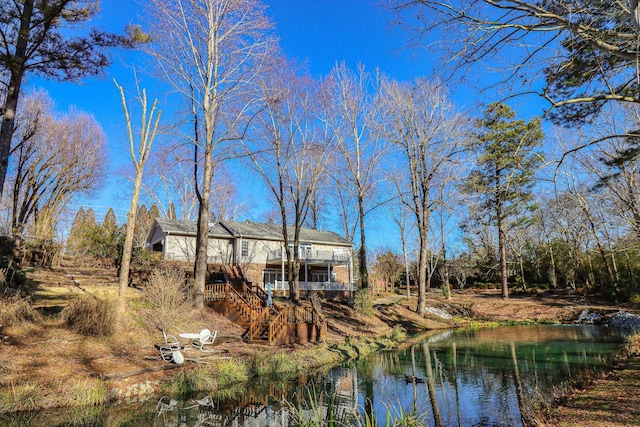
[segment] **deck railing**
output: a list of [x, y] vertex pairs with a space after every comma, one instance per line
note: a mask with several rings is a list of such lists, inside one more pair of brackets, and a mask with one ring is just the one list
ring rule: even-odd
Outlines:
[[[350, 253], [336, 252], [329, 250], [300, 250], [299, 257], [300, 261], [336, 263], [345, 264], [350, 261]], [[283, 253], [282, 249], [278, 249], [269, 252], [267, 255], [267, 261], [272, 261], [281, 260], [286, 257], [286, 253]]]
[[[353, 292], [357, 289], [355, 283], [337, 282], [330, 282], [326, 281], [322, 282], [300, 281], [299, 284], [299, 289], [302, 291], [336, 291]], [[273, 290], [282, 290], [289, 291], [289, 281], [276, 280], [274, 286]]]

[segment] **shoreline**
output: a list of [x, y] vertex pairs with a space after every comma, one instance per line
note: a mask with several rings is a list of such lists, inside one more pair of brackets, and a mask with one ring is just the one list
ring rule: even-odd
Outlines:
[[[373, 318], [364, 318], [343, 305], [326, 303], [323, 308], [331, 324], [331, 332], [326, 343], [317, 345], [302, 345], [279, 348], [252, 345], [231, 340], [219, 343], [220, 357], [232, 357], [234, 361], [222, 364], [220, 368], [203, 360], [180, 365], [164, 365], [154, 359], [153, 339], [140, 342], [138, 338], [123, 334], [116, 338], [84, 338], [64, 330], [52, 318], [41, 320], [41, 324], [24, 325], [8, 328], [3, 333], [1, 362], [7, 362], [14, 350], [27, 349], [23, 354], [34, 357], [34, 352], [49, 353], [48, 346], [64, 346], [71, 355], [80, 341], [87, 351], [81, 356], [89, 361], [84, 367], [90, 367], [96, 372], [82, 373], [78, 370], [68, 375], [76, 381], [62, 380], [47, 384], [41, 382], [44, 375], [34, 371], [31, 380], [3, 383], [3, 388], [10, 386], [0, 397], [0, 408], [5, 416], [15, 410], [42, 410], [62, 407], [89, 408], [108, 403], [123, 402], [166, 394], [168, 390], [178, 391], [185, 388], [179, 382], [198, 384], [204, 377], [213, 375], [220, 380], [214, 384], [203, 383], [205, 392], [241, 383], [258, 375], [293, 375], [323, 366], [336, 363], [386, 348], [392, 348], [419, 339], [417, 333], [429, 334], [462, 327], [474, 328], [506, 324], [555, 323], [576, 319], [585, 308], [606, 312], [616, 307], [589, 304], [588, 306], [568, 295], [560, 303], [557, 296], [517, 295], [505, 303], [493, 292], [455, 292], [451, 300], [445, 299], [440, 292], [434, 291], [429, 294], [430, 306], [453, 313], [453, 319], [449, 320], [432, 316], [421, 318], [410, 309], [416, 302], [399, 299], [388, 304], [376, 304]], [[562, 409], [564, 404], [571, 401], [572, 395], [557, 398], [557, 403], [545, 413], [540, 414], [540, 425], [569, 427], [586, 424], [577, 422], [571, 423], [571, 413]], [[141, 354], [123, 348], [121, 356], [109, 357], [104, 354], [121, 346], [130, 339], [146, 350]], [[3, 368], [9, 375], [21, 370], [16, 357]], [[207, 323], [222, 322], [216, 315], [210, 313]], [[628, 364], [640, 363], [638, 355], [631, 354]], [[117, 379], [108, 375], [114, 372], [131, 377]], [[79, 395], [87, 397], [82, 401], [62, 398]], [[118, 362], [120, 358], [135, 367], [129, 368]], [[101, 367], [102, 359], [114, 359]], [[237, 332], [230, 328], [225, 338]], [[11, 394], [17, 402], [8, 402]], [[57, 334], [58, 338], [41, 339]], [[20, 406], [26, 399], [30, 404]], [[34, 334], [36, 328], [45, 329]], [[62, 405], [66, 401], [76, 405]]]

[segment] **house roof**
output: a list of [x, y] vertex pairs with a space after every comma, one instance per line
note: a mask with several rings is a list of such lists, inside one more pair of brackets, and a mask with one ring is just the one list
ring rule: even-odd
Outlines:
[[[274, 224], [267, 223], [224, 221], [214, 222], [209, 224], [209, 236], [226, 238], [241, 237], [268, 240], [282, 241], [283, 237], [281, 227]], [[305, 228], [301, 228], [300, 233], [300, 243], [320, 243], [344, 246], [353, 246], [350, 241], [333, 232]], [[156, 222], [165, 234], [173, 234], [190, 235], [195, 236], [197, 231], [197, 224], [191, 221], [173, 220], [160, 218], [156, 218]], [[291, 226], [288, 231], [293, 234], [293, 229]]]
[[[161, 228], [163, 232], [167, 234], [196, 235], [197, 231], [197, 222], [157, 218], [155, 220], [157, 225]], [[209, 224], [209, 235], [216, 237], [231, 237], [230, 232], [224, 227], [217, 222]], [[151, 231], [153, 234], [153, 229]]]

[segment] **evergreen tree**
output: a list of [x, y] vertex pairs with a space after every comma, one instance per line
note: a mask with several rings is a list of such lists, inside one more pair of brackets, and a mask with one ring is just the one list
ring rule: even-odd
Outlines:
[[528, 122], [514, 119], [516, 114], [504, 103], [494, 103], [487, 107], [480, 129], [476, 136], [479, 153], [476, 167], [467, 178], [465, 188], [466, 192], [477, 196], [479, 204], [474, 212], [477, 222], [486, 222], [495, 226], [498, 233], [498, 246], [502, 292], [502, 298], [508, 298], [506, 246], [507, 232], [514, 219], [526, 217], [522, 213], [536, 209], [531, 192], [534, 185], [534, 174], [542, 164], [543, 156], [536, 149], [540, 144], [543, 137], [539, 119]]
[[117, 229], [117, 222], [115, 213], [112, 207], [111, 206], [105, 215], [103, 222], [103, 226], [106, 230], [111, 231]]
[[94, 211], [91, 209], [85, 211], [82, 206], [77, 212], [73, 220], [66, 246], [66, 253], [73, 255], [87, 254], [87, 244], [86, 240], [91, 230], [96, 224]]

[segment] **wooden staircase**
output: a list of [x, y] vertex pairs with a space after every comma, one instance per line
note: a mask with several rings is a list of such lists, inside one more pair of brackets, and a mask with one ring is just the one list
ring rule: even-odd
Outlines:
[[[315, 341], [322, 340], [326, 335], [326, 322], [321, 314], [311, 305], [297, 306], [290, 306], [274, 302], [271, 306], [266, 306], [267, 294], [259, 287], [250, 287], [244, 283], [239, 287], [234, 286], [228, 283], [209, 283], [205, 285], [204, 299], [211, 307], [235, 320], [247, 328], [242, 337], [247, 342], [267, 342], [272, 345], [302, 340], [300, 334], [306, 330], [306, 340]], [[233, 312], [231, 317], [229, 311]]]

